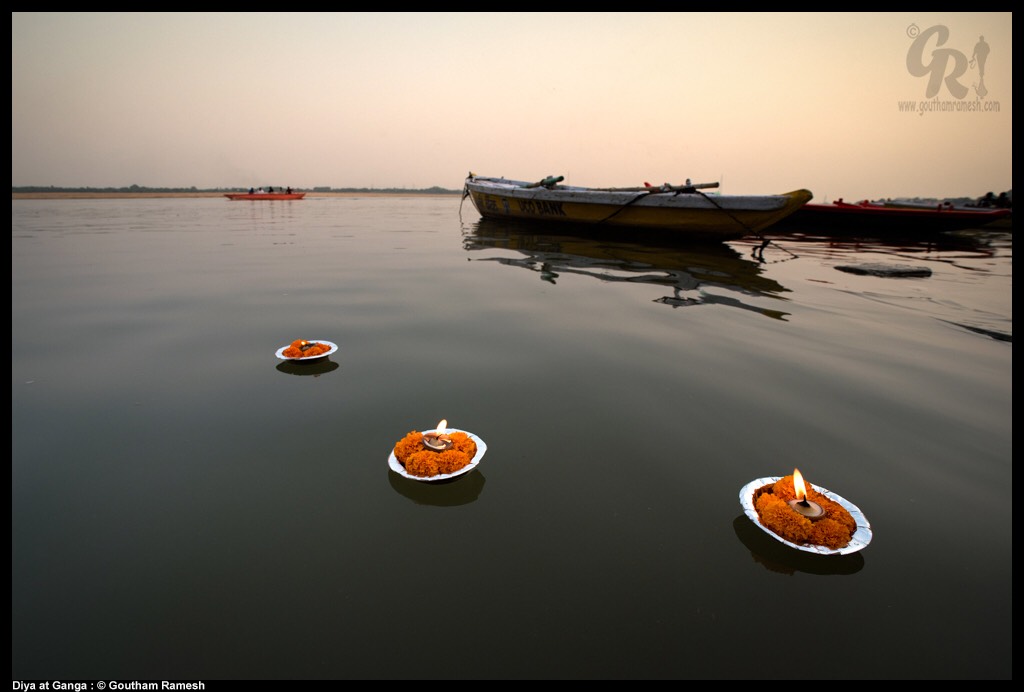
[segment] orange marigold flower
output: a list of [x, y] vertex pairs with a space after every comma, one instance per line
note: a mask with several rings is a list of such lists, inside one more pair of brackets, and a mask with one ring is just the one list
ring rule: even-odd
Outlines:
[[292, 342], [281, 354], [287, 358], [298, 359], [322, 356], [330, 351], [331, 347], [326, 344], [318, 342], [311, 342], [307, 340], [298, 339]]
[[471, 462], [477, 451], [476, 443], [465, 432], [454, 432], [449, 435], [453, 443], [452, 448], [438, 452], [428, 449], [423, 444], [423, 434], [418, 431], [410, 431], [407, 435], [397, 442], [394, 448], [395, 457], [411, 475], [425, 478], [442, 474], [450, 474], [462, 469]]
[[807, 499], [820, 505], [826, 514], [815, 522], [797, 513], [787, 503], [796, 498], [792, 474], [781, 478], [773, 484], [764, 486], [754, 492], [754, 505], [762, 524], [786, 540], [796, 544], [812, 544], [837, 549], [847, 546], [856, 528], [856, 521], [842, 505], [825, 496], [808, 485]]

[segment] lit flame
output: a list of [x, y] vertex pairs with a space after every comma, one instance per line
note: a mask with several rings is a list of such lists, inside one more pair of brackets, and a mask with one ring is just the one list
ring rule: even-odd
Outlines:
[[447, 432], [443, 432], [447, 429], [447, 419], [442, 419], [438, 424], [436, 429], [431, 431], [425, 431], [423, 434], [423, 441], [426, 446], [436, 451], [440, 451], [451, 448], [453, 445], [452, 439]]
[[802, 475], [798, 469], [794, 469], [793, 477], [793, 481], [796, 498], [797, 501], [803, 502], [806, 498], [806, 487]]

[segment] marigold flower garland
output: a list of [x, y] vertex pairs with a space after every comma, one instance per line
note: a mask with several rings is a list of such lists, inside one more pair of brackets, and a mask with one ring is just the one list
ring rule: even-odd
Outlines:
[[855, 519], [843, 506], [808, 486], [806, 499], [819, 504], [825, 511], [825, 516], [814, 521], [795, 512], [787, 502], [796, 498], [793, 476], [789, 475], [781, 478], [773, 484], [763, 486], [754, 492], [754, 505], [762, 524], [791, 543], [820, 545], [833, 549], [840, 549], [848, 544], [857, 527]]
[[396, 444], [394, 450], [395, 457], [410, 475], [427, 478], [441, 474], [450, 474], [462, 469], [472, 461], [477, 451], [476, 443], [465, 432], [453, 432], [449, 434], [453, 444], [452, 448], [442, 451], [433, 451], [423, 446], [423, 434], [418, 431], [411, 431]]

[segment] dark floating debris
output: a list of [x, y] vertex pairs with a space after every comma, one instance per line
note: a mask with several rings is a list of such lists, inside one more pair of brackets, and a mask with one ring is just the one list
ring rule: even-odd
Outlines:
[[902, 265], [892, 265], [886, 264], [874, 263], [872, 264], [850, 265], [840, 265], [835, 267], [837, 270], [853, 274], [864, 275], [870, 275], [884, 277], [930, 277], [933, 271], [927, 267], [913, 267]]

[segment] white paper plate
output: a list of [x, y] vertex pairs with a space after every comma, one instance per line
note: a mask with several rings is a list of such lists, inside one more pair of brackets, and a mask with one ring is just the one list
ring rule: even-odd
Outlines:
[[330, 346], [330, 350], [320, 355], [303, 358], [290, 358], [283, 355], [283, 352], [292, 345], [290, 343], [278, 349], [275, 354], [277, 358], [286, 361], [299, 363], [302, 362], [313, 362], [325, 358], [338, 351], [338, 347], [336, 343], [321, 339], [306, 339], [307, 342], [325, 344]]
[[[455, 478], [471, 471], [479, 464], [487, 449], [487, 445], [476, 435], [463, 430], [451, 428], [436, 429], [437, 432], [450, 434], [454, 432], [464, 432], [476, 445], [476, 453], [467, 465], [455, 472], [446, 474], [439, 474], [428, 477], [418, 476], [408, 473], [403, 465], [398, 461], [393, 449], [389, 455], [388, 462], [390, 469], [406, 478], [418, 481], [433, 482]], [[434, 429], [420, 432], [433, 432]]]
[[789, 541], [762, 524], [754, 504], [754, 495], [762, 486], [775, 484], [781, 477], [765, 477], [750, 482], [741, 489], [739, 495], [740, 501], [745, 513], [755, 525], [777, 540], [797, 550], [824, 555], [841, 555], [857, 552], [867, 546], [873, 537], [870, 524], [859, 508], [842, 497], [815, 484], [813, 489], [840, 505], [848, 511], [856, 522], [856, 528], [849, 543], [840, 549], [832, 549], [818, 545], [800, 545]]

